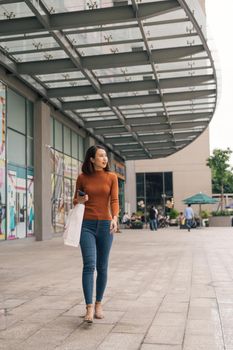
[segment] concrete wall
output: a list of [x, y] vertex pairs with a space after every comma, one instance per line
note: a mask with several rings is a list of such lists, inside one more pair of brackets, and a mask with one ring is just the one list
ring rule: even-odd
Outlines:
[[[211, 171], [206, 165], [206, 161], [210, 154], [209, 145], [209, 130], [207, 129], [201, 136], [187, 147], [171, 156], [165, 158], [150, 160], [127, 161], [126, 164], [127, 169], [126, 190], [126, 202], [131, 202], [131, 211], [136, 210], [136, 183], [135, 174], [142, 172], [166, 172], [168, 171], [173, 173], [173, 183], [174, 205], [177, 210], [184, 210], [184, 204], [182, 200], [196, 193], [201, 192], [211, 196], [212, 191], [211, 188]], [[203, 209], [211, 209], [211, 206], [204, 206]], [[198, 211], [198, 207], [194, 207], [194, 211]]]

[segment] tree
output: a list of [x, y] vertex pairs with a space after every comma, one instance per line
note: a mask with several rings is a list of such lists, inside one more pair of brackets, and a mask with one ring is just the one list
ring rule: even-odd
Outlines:
[[207, 161], [207, 166], [211, 167], [212, 175], [212, 179], [213, 189], [214, 189], [219, 193], [221, 193], [221, 199], [220, 203], [221, 207], [221, 212], [223, 209], [224, 191], [224, 187], [227, 187], [228, 183], [232, 183], [232, 169], [229, 164], [230, 156], [232, 152], [229, 147], [225, 150], [218, 149], [214, 149], [213, 154], [213, 155], [208, 158]]

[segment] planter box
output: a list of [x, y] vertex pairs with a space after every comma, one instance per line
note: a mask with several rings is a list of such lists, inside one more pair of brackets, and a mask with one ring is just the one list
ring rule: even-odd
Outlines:
[[209, 218], [209, 226], [212, 227], [229, 227], [233, 226], [232, 223], [233, 216], [213, 216]]
[[137, 222], [132, 222], [131, 224], [131, 228], [134, 229], [143, 229], [143, 223], [139, 221], [135, 221]]

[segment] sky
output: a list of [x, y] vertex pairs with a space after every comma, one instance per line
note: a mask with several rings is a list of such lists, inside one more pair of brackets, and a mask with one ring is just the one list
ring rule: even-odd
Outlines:
[[[210, 124], [210, 150], [212, 154], [214, 148], [226, 149], [228, 146], [233, 152], [233, 107], [232, 109], [233, 101], [233, 58], [232, 47], [233, 49], [232, 40], [233, 28], [232, 24], [233, 20], [232, 16], [233, 10], [233, 0], [223, 0], [220, 2], [217, 0], [206, 0], [207, 31], [210, 43], [214, 41], [214, 45], [218, 54], [218, 70], [220, 67], [221, 81], [220, 94], [218, 104], [213, 118]], [[230, 161], [230, 162], [233, 167], [233, 154]]]

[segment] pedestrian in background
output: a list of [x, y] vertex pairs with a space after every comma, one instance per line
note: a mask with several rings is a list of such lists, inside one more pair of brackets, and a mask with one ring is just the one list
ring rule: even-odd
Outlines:
[[156, 206], [152, 205], [149, 212], [149, 213], [150, 229], [154, 231], [157, 230], [157, 224], [158, 210], [154, 207]]
[[191, 228], [193, 223], [194, 217], [194, 213], [192, 207], [191, 209], [191, 204], [188, 204], [188, 205], [185, 210], [184, 217], [185, 215], [185, 223], [188, 229], [189, 232]]
[[[82, 173], [77, 177], [76, 188], [73, 204], [81, 203], [85, 204], [84, 218], [81, 231], [80, 244], [82, 254], [83, 262], [82, 285], [86, 304], [86, 314], [83, 320], [91, 324], [94, 317], [99, 319], [103, 318], [102, 300], [107, 282], [107, 272], [109, 255], [113, 239], [113, 234], [117, 229], [117, 223], [119, 210], [118, 191], [118, 180], [116, 175], [110, 171], [107, 154], [105, 148], [99, 145], [92, 146], [87, 150], [82, 168]], [[93, 302], [94, 276], [95, 269], [97, 270], [96, 287], [96, 297], [95, 306]], [[83, 196], [78, 195], [80, 190], [86, 194]]]

